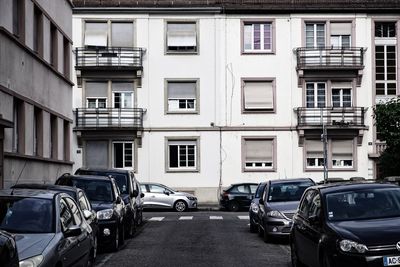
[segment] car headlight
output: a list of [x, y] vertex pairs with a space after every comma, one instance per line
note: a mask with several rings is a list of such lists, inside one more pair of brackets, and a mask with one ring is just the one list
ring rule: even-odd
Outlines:
[[344, 239], [346, 240], [340, 240], [339, 245], [340, 249], [344, 252], [350, 252], [365, 253], [368, 249], [366, 245], [362, 244], [349, 240]]
[[258, 213], [259, 209], [258, 205], [257, 204], [253, 202], [252, 204], [251, 202], [251, 207], [250, 207], [252, 211], [252, 212], [257, 213]]
[[104, 209], [106, 210], [101, 210], [97, 212], [97, 219], [100, 220], [106, 220], [110, 219], [113, 215], [113, 209]]
[[196, 200], [196, 197], [192, 196], [187, 196], [188, 199], [194, 201], [192, 200]]
[[39, 266], [42, 262], [44, 258], [43, 255], [39, 255], [19, 261], [19, 267], [35, 267]]
[[267, 216], [270, 217], [279, 218], [284, 219], [284, 217], [281, 212], [280, 212], [276, 210], [272, 210], [272, 211], [267, 212]]

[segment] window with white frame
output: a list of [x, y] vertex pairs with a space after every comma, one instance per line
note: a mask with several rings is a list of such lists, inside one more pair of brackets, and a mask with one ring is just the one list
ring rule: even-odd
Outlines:
[[113, 167], [116, 168], [133, 168], [133, 150], [134, 146], [133, 142], [113, 142]]
[[354, 142], [352, 139], [348, 140], [338, 140], [334, 139], [332, 140], [331, 141], [331, 146], [332, 168], [352, 168], [353, 166], [353, 150]]
[[167, 81], [167, 103], [169, 112], [193, 112], [197, 111], [197, 81]]
[[108, 26], [107, 22], [92, 22], [86, 21], [85, 24], [84, 45], [87, 46], [101, 46], [106, 47], [108, 44]]
[[245, 80], [243, 83], [243, 94], [244, 110], [249, 111], [253, 110], [257, 111], [268, 110], [274, 110], [274, 96], [273, 81], [253, 81]]
[[197, 140], [168, 140], [168, 166], [169, 170], [196, 170], [197, 166]]
[[243, 35], [244, 33], [243, 40], [244, 44], [243, 45], [244, 52], [272, 52], [272, 24], [271, 22], [245, 22], [243, 27]]
[[331, 88], [332, 94], [332, 106], [335, 107], [351, 107], [352, 105], [352, 92], [351, 83], [343, 82], [332, 82]]
[[331, 22], [330, 25], [330, 43], [332, 47], [337, 48], [349, 48], [351, 45], [351, 41], [352, 23], [346, 22]]
[[320, 140], [307, 140], [305, 141], [306, 155], [306, 164], [307, 168], [321, 168], [324, 166], [323, 145], [322, 141]]
[[114, 82], [112, 83], [113, 103], [113, 107], [116, 108], [133, 108], [134, 99], [133, 88], [133, 83], [119, 82]]
[[306, 47], [309, 48], [315, 48], [324, 47], [326, 46], [325, 35], [325, 23], [306, 23], [305, 32], [306, 30]]
[[86, 98], [87, 102], [87, 108], [106, 108], [107, 106], [107, 99], [105, 98]]
[[269, 170], [273, 169], [274, 165], [273, 159], [274, 149], [274, 139], [261, 139], [245, 138], [244, 141], [244, 170]]
[[197, 22], [167, 22], [166, 27], [166, 52], [190, 52], [192, 53], [197, 52], [198, 48], [197, 31]]
[[84, 40], [84, 46], [93, 46], [104, 47], [108, 46], [119, 47], [134, 47], [134, 26], [132, 21], [85, 21]]
[[132, 22], [116, 21], [112, 21], [111, 24], [111, 45], [114, 47], [133, 47], [134, 45], [134, 29], [133, 24]]
[[326, 107], [326, 83], [324, 82], [307, 82], [306, 85], [306, 107], [309, 108], [322, 108]]
[[108, 82], [102, 82], [86, 81], [84, 89], [85, 89], [86, 103], [86, 107], [89, 108], [106, 108], [107, 106], [108, 84]]

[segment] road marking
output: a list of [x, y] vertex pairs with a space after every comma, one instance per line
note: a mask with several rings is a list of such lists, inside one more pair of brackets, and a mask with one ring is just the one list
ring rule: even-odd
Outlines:
[[241, 220], [249, 220], [249, 216], [247, 215], [243, 216], [239, 216], [237, 217]]
[[181, 220], [192, 220], [193, 218], [193, 216], [182, 216], [178, 219]]
[[209, 216], [210, 220], [223, 220], [223, 217], [221, 216], [210, 216], [210, 218]]
[[108, 255], [101, 260], [98, 264], [95, 265], [98, 267], [100, 267], [104, 265], [110, 260], [113, 255], [114, 254], [109, 254], [111, 255]]
[[161, 221], [166, 217], [153, 217], [148, 220], [150, 221]]

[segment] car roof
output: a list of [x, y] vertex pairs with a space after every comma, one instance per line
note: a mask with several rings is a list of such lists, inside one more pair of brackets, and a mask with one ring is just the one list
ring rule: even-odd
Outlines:
[[106, 176], [88, 175], [77, 175], [65, 174], [60, 177], [61, 178], [73, 179], [88, 180], [97, 180], [110, 181], [111, 178], [114, 179], [111, 177]]
[[74, 192], [81, 191], [81, 189], [74, 187], [60, 185], [46, 184], [25, 183], [24, 183], [20, 184], [17, 184], [12, 187], [12, 188], [17, 189], [30, 189], [49, 190], [64, 191], [69, 191]]
[[141, 182], [140, 185], [156, 185], [167, 186], [165, 185], [160, 183], [150, 182]]
[[0, 190], [0, 197], [26, 197], [35, 198], [48, 199], [52, 199], [56, 196], [54, 195], [60, 194], [60, 192], [48, 190], [27, 189], [22, 189], [16, 188], [18, 189], [6, 189]]
[[116, 169], [98, 168], [94, 168], [82, 167], [75, 171], [77, 172], [81, 170], [82, 171], [87, 171], [100, 172], [115, 173], [126, 174], [131, 172], [132, 171], [121, 169]]
[[379, 188], [400, 188], [396, 185], [387, 183], [365, 182], [353, 182], [351, 183], [327, 184], [312, 186], [314, 187], [309, 187], [311, 188], [319, 190], [322, 194], [335, 193], [354, 190], [370, 189]]
[[315, 182], [310, 178], [287, 178], [289, 179], [284, 179], [270, 180], [270, 183], [273, 184], [292, 183], [293, 182], [302, 182], [306, 181]]
[[246, 183], [237, 183], [231, 184], [231, 186], [244, 185], [258, 185], [258, 183], [244, 182]]

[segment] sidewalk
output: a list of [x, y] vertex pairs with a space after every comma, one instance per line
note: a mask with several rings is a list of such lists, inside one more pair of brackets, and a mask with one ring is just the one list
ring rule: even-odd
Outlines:
[[220, 209], [219, 204], [217, 203], [198, 203], [198, 210], [201, 211], [219, 211]]

